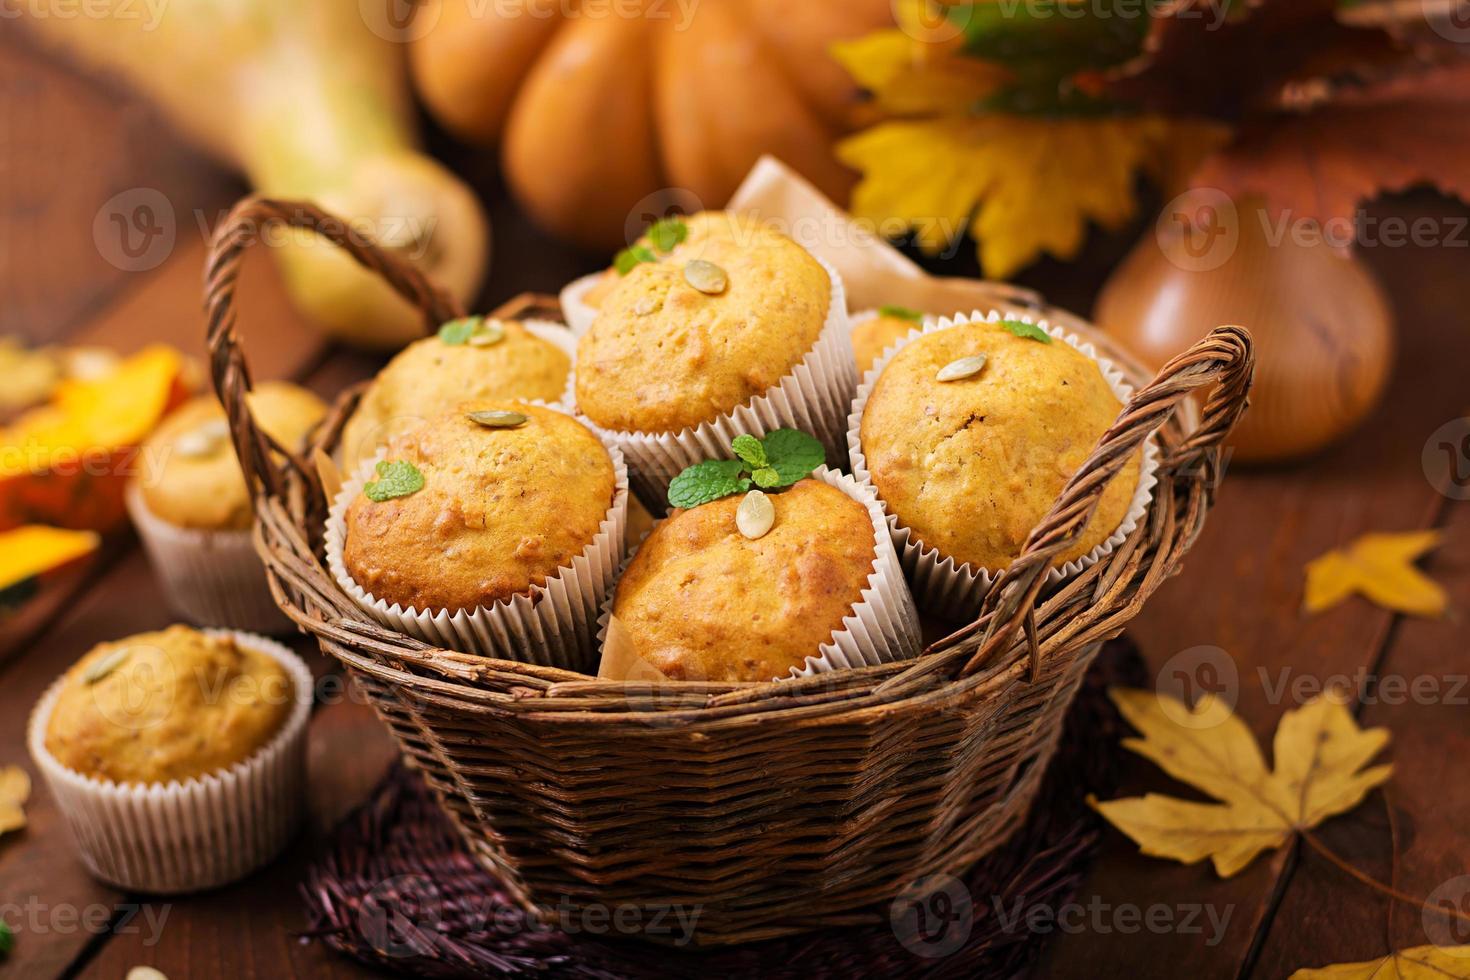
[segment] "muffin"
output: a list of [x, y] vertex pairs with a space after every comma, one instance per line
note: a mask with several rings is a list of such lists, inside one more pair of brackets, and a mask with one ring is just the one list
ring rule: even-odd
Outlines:
[[470, 401], [392, 440], [378, 461], [366, 463], [338, 495], [328, 529], [328, 559], [339, 582], [363, 607], [386, 624], [451, 648], [519, 659], [579, 661], [590, 655], [596, 611], [622, 554], [626, 507], [626, 474], [619, 455], [573, 417], [547, 407], [512, 401]]
[[469, 318], [446, 325], [436, 336], [418, 340], [397, 354], [372, 382], [343, 431], [340, 453], [345, 468], [351, 473], [394, 437], [423, 421], [450, 411], [463, 401], [492, 398], [552, 402], [562, 398], [571, 368], [572, 337], [565, 328], [552, 324], [530, 326], [516, 321]]
[[578, 279], [563, 290], [561, 296], [563, 314], [573, 333], [579, 336], [587, 331], [602, 305], [624, 276], [640, 262], [685, 261], [692, 257], [700, 257], [706, 243], [712, 239], [740, 241], [758, 226], [755, 219], [730, 212], [698, 212], [689, 216], [670, 216], [653, 223], [638, 240], [615, 256], [613, 264], [605, 270]]
[[656, 673], [670, 679], [723, 682], [772, 680], [791, 674], [871, 664], [913, 655], [918, 647], [918, 620], [876, 503], [850, 478], [824, 469], [769, 498], [775, 517], [766, 532], [752, 539], [736, 520], [744, 498], [737, 494], [674, 513], [654, 528], [629, 563], [617, 587], [608, 622], [616, 621], [623, 646], [616, 654], [616, 667], [605, 660], [602, 677], [622, 680]]
[[[579, 340], [575, 395], [579, 409], [596, 424], [606, 429], [645, 432], [678, 432], [727, 413], [773, 386], [801, 360], [824, 328], [832, 284], [822, 264], [783, 234], [749, 223], [741, 234], [686, 239], [665, 261], [637, 263], [608, 293], [590, 330]], [[691, 283], [691, 262], [711, 263], [723, 271], [725, 285]]]
[[[146, 464], [152, 471], [140, 484], [141, 497], [151, 514], [175, 527], [213, 531], [249, 529], [253, 515], [248, 489], [231, 441], [229, 424], [222, 406], [213, 396], [201, 396], [184, 404], [158, 427], [142, 448]], [[300, 449], [308, 433], [326, 414], [326, 405], [313, 393], [290, 383], [277, 381], [258, 384], [246, 399], [258, 424], [276, 442], [292, 451]]]
[[[919, 592], [920, 605], [942, 615], [967, 615], [977, 609], [991, 573], [1001, 571], [1019, 555], [1030, 533], [1119, 414], [1129, 391], [1111, 366], [1101, 364], [1068, 339], [1027, 322], [960, 318], [957, 322], [941, 321], [902, 345], [855, 401], [851, 439], [854, 474], [871, 482], [895, 526], [898, 546]], [[1136, 507], [1142, 470], [1138, 458], [1110, 482], [1081, 538], [1057, 559], [1058, 567], [1093, 555], [1113, 538]], [[963, 566], [985, 580], [965, 595], [950, 594], [942, 611], [927, 599], [917, 552], [928, 552], [927, 565]]]
[[[245, 478], [235, 453], [225, 412], [213, 397], [199, 397], [180, 407], [160, 425], [142, 448], [140, 472], [129, 484], [126, 497], [130, 515], [172, 607], [194, 623], [265, 632], [285, 632], [292, 626], [271, 599], [263, 566], [251, 543], [252, 506]], [[247, 398], [256, 420], [277, 443], [296, 452], [301, 449], [310, 430], [325, 416], [326, 406], [311, 392], [286, 382], [263, 382]]]
[[923, 325], [923, 314], [899, 307], [885, 306], [871, 313], [855, 315], [852, 320], [852, 343], [859, 377], [866, 374], [882, 356], [883, 352]]
[[252, 756], [281, 730], [293, 704], [290, 675], [279, 660], [220, 635], [207, 635], [184, 626], [98, 645], [67, 672], [46, 729], [46, 748], [64, 766], [83, 775], [110, 782], [152, 784], [180, 781], [225, 769]]
[[787, 237], [747, 219], [705, 214], [666, 255], [633, 264], [604, 297], [595, 321], [579, 341], [570, 398], [580, 413], [623, 448], [644, 502], [658, 502], [672, 477], [743, 432], [756, 435], [785, 426], [804, 428], [822, 440], [834, 460], [840, 455], [847, 407], [856, 384], [841, 284], [835, 273]]
[[305, 733], [311, 702], [312, 676], [302, 661], [277, 643], [244, 633], [201, 633], [182, 625], [98, 645], [71, 667], [43, 697], [29, 724], [29, 749], [71, 829], [85, 863], [98, 877], [128, 889], [151, 892], [180, 892], [212, 887], [237, 879], [266, 863], [284, 846], [299, 821], [304, 787]]

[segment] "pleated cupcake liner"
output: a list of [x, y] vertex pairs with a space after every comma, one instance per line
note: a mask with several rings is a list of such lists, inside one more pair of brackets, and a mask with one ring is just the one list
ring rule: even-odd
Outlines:
[[277, 635], [294, 632], [294, 625], [277, 607], [269, 591], [265, 568], [254, 548], [250, 530], [207, 530], [178, 527], [150, 512], [139, 484], [132, 482], [125, 491], [126, 506], [154, 572], [172, 609], [193, 624]]
[[[891, 662], [916, 656], [922, 647], [921, 628], [915, 602], [906, 583], [882, 507], [873, 491], [848, 475], [823, 466], [810, 475], [833, 487], [864, 506], [872, 522], [874, 535], [874, 562], [866, 584], [842, 625], [817, 652], [806, 657], [803, 667], [792, 666], [788, 675], [769, 679], [780, 680]], [[604, 648], [610, 629], [616, 589], [604, 601], [598, 623], [598, 645]], [[658, 674], [651, 666], [638, 679]], [[632, 553], [619, 569], [619, 577], [632, 557]]]
[[595, 319], [599, 311], [585, 302], [586, 296], [602, 279], [606, 272], [597, 272], [579, 278], [566, 285], [558, 295], [562, 312], [571, 333], [577, 338], [586, 333]]
[[[759, 437], [778, 428], [794, 428], [816, 437], [826, 448], [828, 465], [838, 465], [845, 456], [846, 419], [858, 381], [846, 311], [845, 291], [837, 270], [822, 260], [831, 284], [827, 317], [815, 343], [796, 366], [771, 388], [730, 412], [676, 433], [649, 433], [603, 429], [582, 415], [577, 416], [595, 431], [617, 443], [627, 459], [633, 488], [649, 507], [661, 513], [670, 481], [687, 467], [706, 459], [730, 457], [732, 440], [743, 433]], [[575, 412], [575, 371], [562, 402]]]
[[78, 773], [62, 764], [46, 747], [46, 728], [65, 681], [59, 677], [44, 694], [31, 715], [27, 737], [29, 751], [60, 810], [84, 864], [94, 876], [126, 891], [154, 894], [180, 894], [218, 887], [239, 879], [267, 864], [284, 849], [299, 825], [305, 800], [306, 738], [314, 685], [312, 673], [301, 659], [277, 642], [242, 631], [208, 630], [209, 635], [230, 637], [240, 646], [270, 656], [285, 668], [293, 684], [293, 706], [280, 732], [248, 758], [224, 770], [165, 784], [118, 783]]
[[[942, 554], [937, 548], [928, 547], [886, 507], [871, 478], [859, 436], [863, 414], [878, 377], [897, 352], [920, 336], [970, 323], [1018, 320], [1043, 328], [1052, 338], [1068, 344], [1096, 363], [1110, 389], [1121, 404], [1126, 405], [1134, 391], [1121, 370], [1097, 352], [1092, 344], [1031, 314], [1012, 310], [998, 310], [988, 313], [959, 314], [930, 322], [889, 347], [862, 379], [848, 420], [847, 443], [852, 473], [858, 481], [873, 489], [887, 516], [892, 539], [920, 610], [948, 620], [971, 620], [978, 616], [987, 592], [1004, 569], [983, 569]], [[1049, 588], [1097, 563], [1124, 541], [1143, 522], [1152, 499], [1160, 457], [1158, 445], [1152, 438], [1144, 443], [1137, 484], [1126, 513], [1112, 534], [1086, 554], [1049, 569], [1044, 582]]]
[[347, 508], [368, 481], [374, 478], [376, 463], [386, 458], [386, 448], [364, 463], [352, 479], [346, 481], [330, 507], [325, 537], [328, 566], [339, 586], [365, 611], [383, 625], [444, 649], [585, 672], [595, 667], [597, 615], [625, 553], [625, 533], [629, 483], [627, 466], [617, 444], [594, 429], [611, 456], [615, 477], [614, 497], [594, 537], [574, 560], [528, 592], [471, 610], [421, 609], [377, 599], [354, 581], [344, 562]]

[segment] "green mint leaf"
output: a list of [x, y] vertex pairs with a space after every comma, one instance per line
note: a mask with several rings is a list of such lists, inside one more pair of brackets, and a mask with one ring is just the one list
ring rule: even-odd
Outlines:
[[640, 263], [655, 263], [657, 259], [653, 252], [646, 246], [634, 245], [617, 253], [614, 260], [614, 267], [620, 276], [625, 276]]
[[0, 918], [0, 960], [7, 958], [14, 949], [15, 941], [14, 932], [7, 922]]
[[881, 305], [878, 310], [881, 316], [911, 321], [917, 323], [922, 321], [924, 314], [919, 311], [896, 305]]
[[753, 470], [768, 466], [768, 461], [764, 447], [759, 439], [748, 434], [741, 434], [732, 441], [732, 449], [739, 459], [743, 461], [748, 469]]
[[770, 489], [781, 485], [781, 476], [775, 468], [767, 466], [755, 469], [751, 474], [751, 478], [757, 487], [764, 489]]
[[762, 440], [769, 468], [773, 469], [779, 478], [775, 486], [788, 486], [806, 477], [816, 468], [825, 462], [825, 449], [818, 440], [806, 433], [793, 429], [778, 429], [766, 435]]
[[1047, 332], [1038, 326], [1021, 321], [1011, 320], [1001, 320], [997, 325], [1010, 333], [1020, 338], [1033, 340], [1048, 344], [1052, 343], [1052, 338]]
[[364, 494], [373, 502], [382, 502], [394, 498], [407, 496], [422, 490], [425, 485], [424, 475], [410, 462], [404, 461], [381, 461], [376, 464], [378, 480], [366, 483], [363, 488]]
[[466, 344], [470, 338], [483, 324], [483, 318], [479, 316], [468, 316], [449, 321], [441, 325], [437, 333], [439, 340], [446, 345], [457, 346]]
[[744, 492], [751, 488], [751, 480], [742, 476], [743, 464], [738, 460], [706, 460], [687, 468], [672, 480], [668, 492], [668, 500], [671, 506], [688, 509], [730, 495]]
[[657, 250], [664, 253], [670, 252], [687, 238], [688, 232], [688, 227], [681, 219], [675, 216], [671, 216], [662, 219], [650, 226], [647, 233], [650, 241]]

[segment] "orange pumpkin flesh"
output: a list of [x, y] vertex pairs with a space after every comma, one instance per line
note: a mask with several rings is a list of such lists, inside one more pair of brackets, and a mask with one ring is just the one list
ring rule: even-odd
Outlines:
[[176, 351], [158, 344], [124, 360], [113, 372], [98, 380], [62, 382], [49, 405], [34, 410], [0, 431], [0, 532], [26, 524], [46, 524], [62, 528], [107, 531], [124, 523], [124, 490], [129, 476], [145, 466], [137, 447], [161, 418], [188, 395], [179, 377], [183, 362]]

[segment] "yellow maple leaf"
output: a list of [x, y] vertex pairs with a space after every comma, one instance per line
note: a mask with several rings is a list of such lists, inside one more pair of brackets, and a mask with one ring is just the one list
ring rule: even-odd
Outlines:
[[889, 29], [832, 45], [831, 53], [848, 71], [859, 85], [873, 94], [877, 106], [887, 114], [905, 116], [969, 112], [981, 99], [994, 93], [1012, 74], [1000, 65], [971, 58], [957, 57], [917, 40], [901, 29]]
[[1144, 737], [1125, 739], [1122, 745], [1154, 762], [1174, 778], [1212, 796], [1218, 803], [1191, 802], [1160, 794], [1090, 803], [1111, 823], [1136, 842], [1143, 853], [1191, 864], [1210, 857], [1219, 876], [1227, 878], [1246, 867], [1260, 852], [1281, 846], [1295, 834], [1356, 806], [1370, 790], [1390, 778], [1390, 764], [1363, 769], [1390, 740], [1386, 729], [1361, 730], [1342, 702], [1329, 697], [1319, 698], [1282, 716], [1273, 743], [1275, 769], [1270, 771], [1249, 728], [1216, 696], [1205, 694], [1192, 709], [1177, 699], [1151, 691], [1115, 688], [1109, 693], [1124, 717]]
[[0, 769], [0, 834], [22, 828], [27, 824], [23, 807], [30, 794], [31, 785], [29, 776], [23, 769], [12, 765]]
[[1455, 980], [1470, 980], [1470, 946], [1445, 947], [1430, 945], [1398, 951], [1380, 959], [1353, 963], [1338, 964], [1319, 968], [1300, 969], [1291, 974], [1290, 980]]
[[1441, 535], [1436, 530], [1400, 533], [1368, 533], [1354, 540], [1347, 548], [1331, 551], [1307, 563], [1304, 608], [1307, 613], [1317, 613], [1336, 605], [1354, 593], [1360, 594], [1381, 607], [1407, 614], [1431, 617], [1443, 615], [1448, 604], [1444, 589], [1413, 566], [1413, 562], [1440, 543]]
[[989, 113], [883, 122], [840, 143], [839, 157], [864, 175], [851, 199], [854, 214], [881, 224], [899, 220], [915, 231], [918, 245], [930, 253], [939, 252], [970, 230], [978, 240], [985, 274], [1004, 279], [1046, 252], [1063, 259], [1075, 257], [1089, 221], [1116, 230], [1135, 214], [1134, 183], [1140, 167], [1163, 165], [1187, 157], [1174, 143], [1217, 139], [1219, 126], [1153, 115], [1051, 118]]

